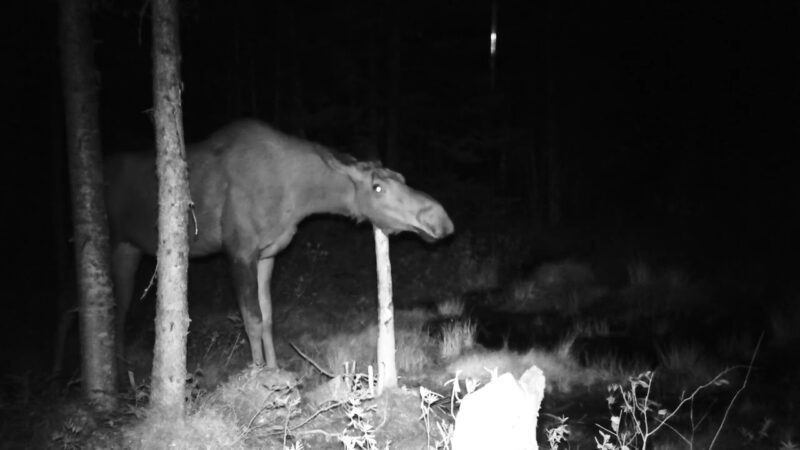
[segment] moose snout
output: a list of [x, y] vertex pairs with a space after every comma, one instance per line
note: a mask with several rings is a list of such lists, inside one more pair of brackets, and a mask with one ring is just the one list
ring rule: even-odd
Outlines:
[[425, 240], [430, 242], [441, 239], [453, 233], [454, 229], [454, 225], [442, 206], [437, 203], [433, 202], [421, 210], [417, 216], [418, 222], [421, 226], [421, 235]]
[[450, 235], [454, 232], [454, 225], [452, 221], [443, 210], [444, 216], [442, 220], [441, 219], [438, 237], [440, 239]]

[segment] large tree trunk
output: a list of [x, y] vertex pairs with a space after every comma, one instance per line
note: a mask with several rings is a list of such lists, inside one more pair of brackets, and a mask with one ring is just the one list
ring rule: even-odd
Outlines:
[[178, 28], [177, 0], [153, 0], [153, 60], [155, 127], [157, 150], [157, 172], [159, 184], [159, 202], [157, 266], [158, 283], [151, 407], [172, 417], [182, 417], [184, 412], [184, 389], [186, 374], [186, 343], [189, 323], [187, 299], [187, 285], [189, 244], [187, 231], [190, 203], [187, 166], [184, 146], [181, 103], [180, 56]]
[[109, 410], [115, 407], [115, 379], [116, 367], [114, 338], [113, 290], [110, 274], [110, 251], [105, 206], [102, 195], [103, 188], [98, 118], [98, 82], [93, 61], [93, 43], [88, 0], [63, 0], [61, 4], [60, 17], [61, 64], [64, 99], [74, 234], [82, 356], [82, 384], [85, 397], [100, 409]]

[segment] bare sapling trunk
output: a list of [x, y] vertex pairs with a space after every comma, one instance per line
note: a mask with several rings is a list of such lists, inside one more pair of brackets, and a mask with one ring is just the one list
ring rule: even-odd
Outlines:
[[374, 233], [376, 256], [378, 287], [378, 340], [377, 344], [378, 384], [377, 392], [379, 396], [385, 389], [397, 388], [397, 376], [395, 356], [394, 312], [393, 308], [391, 268], [388, 237], [379, 227], [374, 227]]
[[152, 12], [154, 100], [159, 208], [158, 229], [159, 240], [157, 254], [157, 302], [151, 402], [151, 407], [172, 417], [182, 417], [184, 412], [184, 389], [186, 374], [186, 346], [189, 322], [187, 299], [187, 285], [189, 245], [187, 230], [190, 204], [188, 175], [183, 136], [178, 28], [177, 0], [154, 0]]
[[98, 82], [93, 60], [93, 43], [88, 0], [63, 0], [61, 4], [60, 17], [61, 67], [66, 119], [66, 135], [70, 181], [78, 294], [81, 353], [82, 384], [84, 396], [101, 410], [109, 410], [115, 407], [115, 378], [116, 374], [113, 289], [110, 274], [110, 248], [103, 190], [98, 114]]

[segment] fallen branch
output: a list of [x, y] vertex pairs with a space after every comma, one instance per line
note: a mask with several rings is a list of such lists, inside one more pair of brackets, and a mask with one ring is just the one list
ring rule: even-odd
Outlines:
[[296, 345], [289, 341], [289, 344], [300, 356], [306, 360], [313, 366], [321, 373], [331, 378], [335, 378], [337, 375], [330, 372], [324, 369], [308, 356], [301, 351]]

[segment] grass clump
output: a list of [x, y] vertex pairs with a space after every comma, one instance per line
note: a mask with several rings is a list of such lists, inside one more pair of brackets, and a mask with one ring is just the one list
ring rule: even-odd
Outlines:
[[441, 358], [449, 359], [460, 355], [466, 350], [472, 349], [475, 343], [477, 324], [469, 320], [464, 321], [460, 321], [444, 324], [442, 327], [442, 339], [439, 347]]
[[440, 317], [446, 318], [455, 317], [459, 317], [463, 315], [465, 307], [464, 302], [456, 298], [450, 298], [442, 302], [437, 303], [437, 311]]
[[657, 349], [658, 356], [660, 365], [664, 370], [675, 373], [697, 370], [698, 365], [702, 364], [705, 359], [702, 351], [697, 345], [692, 343], [683, 345], [673, 344], [661, 349]]
[[357, 333], [341, 333], [334, 335], [322, 342], [322, 348], [323, 360], [330, 371], [335, 372], [341, 371], [345, 365], [357, 361], [365, 365], [374, 364], [376, 356], [377, 329], [377, 325], [372, 325]]
[[589, 319], [587, 320], [578, 320], [573, 326], [573, 332], [579, 337], [589, 338], [596, 337], [603, 337], [611, 335], [610, 328], [610, 324], [608, 319]]
[[243, 440], [243, 428], [236, 423], [230, 415], [225, 414], [214, 408], [202, 408], [195, 413], [182, 420], [176, 420], [172, 417], [162, 417], [157, 414], [152, 413], [143, 421], [125, 432], [126, 448], [141, 449], [167, 448], [176, 449], [216, 449], [220, 448], [237, 449], [243, 449], [247, 448]]
[[423, 332], [420, 326], [417, 330], [401, 329], [396, 332], [396, 362], [398, 370], [405, 373], [418, 373], [432, 364], [431, 353], [430, 349], [435, 347], [435, 341], [430, 337], [428, 333]]

